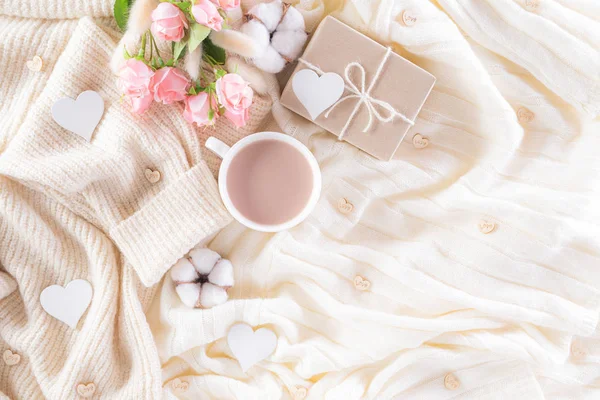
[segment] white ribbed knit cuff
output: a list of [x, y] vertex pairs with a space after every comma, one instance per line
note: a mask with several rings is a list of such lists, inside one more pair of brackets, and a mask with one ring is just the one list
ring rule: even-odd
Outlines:
[[232, 220], [222, 204], [214, 178], [205, 163], [201, 163], [191, 169], [176, 182], [163, 190], [146, 205], [130, 217], [120, 223], [109, 232], [111, 236], [128, 261], [134, 266], [143, 284], [149, 286], [157, 283], [171, 266], [201, 240], [218, 231]]

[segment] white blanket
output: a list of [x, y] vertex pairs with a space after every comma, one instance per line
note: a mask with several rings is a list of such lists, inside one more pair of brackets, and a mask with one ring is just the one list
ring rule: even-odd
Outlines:
[[[208, 310], [189, 310], [179, 303], [168, 277], [149, 316], [162, 359], [166, 397], [252, 399], [337, 399], [593, 399], [600, 398], [600, 334], [597, 328], [600, 305], [600, 181], [600, 22], [600, 3], [593, 0], [439, 0], [437, 4], [423, 0], [353, 0], [342, 6], [336, 15], [435, 75], [438, 80], [416, 123], [391, 163], [378, 161], [274, 104], [273, 112], [279, 128], [305, 142], [319, 159], [323, 174], [323, 194], [315, 211], [306, 222], [290, 231], [272, 235], [253, 232], [233, 223], [213, 240], [210, 246], [230, 258], [236, 267], [236, 286], [229, 291], [233, 302]], [[243, 374], [223, 338], [232, 323], [238, 321], [272, 329], [279, 337], [275, 354]], [[177, 376], [191, 383], [186, 394], [177, 393], [169, 383]], [[410, 139], [416, 132], [430, 139], [428, 148], [416, 149]], [[402, 23], [402, 12], [409, 9], [418, 19], [412, 27]], [[478, 229], [481, 220], [495, 223], [495, 229], [486, 235]], [[356, 275], [371, 282], [367, 290], [355, 288]], [[349, 214], [337, 209], [341, 198], [354, 206]], [[458, 383], [457, 389], [443, 383], [449, 373]], [[303, 7], [317, 9], [318, 1], [301, 1]], [[328, 10], [340, 2], [330, 1]]]

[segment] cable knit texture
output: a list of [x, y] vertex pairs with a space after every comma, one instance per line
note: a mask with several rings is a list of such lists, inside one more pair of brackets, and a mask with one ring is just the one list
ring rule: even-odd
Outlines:
[[[183, 105], [156, 105], [143, 116], [132, 115], [122, 101], [108, 64], [119, 37], [111, 21], [112, 0], [78, 2], [9, 1], [0, 3], [0, 52], [3, 63], [0, 112], [0, 358], [7, 349], [21, 356], [15, 365], [0, 360], [0, 395], [15, 399], [76, 399], [78, 385], [95, 384], [94, 398], [160, 399], [162, 388], [160, 364], [144, 313], [153, 297], [158, 282], [173, 263], [200, 242], [213, 235], [232, 220], [220, 201], [215, 178], [219, 162], [204, 159], [203, 143], [209, 134], [231, 143], [258, 128], [270, 108], [271, 100], [257, 95], [248, 126], [238, 130], [224, 119], [211, 130], [199, 130], [182, 118]], [[104, 100], [105, 112], [89, 143], [55, 124], [49, 111], [56, 100], [63, 97], [75, 98], [84, 90], [96, 90]], [[44, 312], [39, 301], [40, 292], [49, 285], [64, 285], [75, 279], [87, 279], [93, 286], [93, 300], [74, 330]], [[25, 63], [37, 54], [44, 61], [40, 71], [29, 70]], [[160, 172], [161, 180], [152, 183], [144, 176], [147, 168]]]
[[[600, 72], [599, 16], [600, 9], [595, 2], [510, 0], [356, 0], [326, 4], [345, 4], [335, 15], [437, 76], [436, 84], [408, 136], [390, 162], [379, 161], [282, 108], [275, 97], [273, 129], [280, 129], [309, 145], [322, 167], [323, 195], [311, 216], [296, 228], [273, 235], [252, 232], [232, 223], [211, 242], [211, 247], [236, 265], [236, 285], [228, 292], [235, 301], [208, 310], [193, 310], [182, 307], [171, 285], [164, 285], [149, 318], [157, 343], [166, 384], [176, 379], [190, 383], [184, 395], [165, 385], [165, 398], [292, 399], [362, 400], [465, 399], [564, 400], [600, 398], [600, 336], [597, 327], [600, 308], [600, 232], [598, 228], [598, 148], [600, 144], [597, 94]], [[279, 336], [275, 354], [242, 374], [225, 341], [229, 327], [237, 321], [270, 328]], [[418, 133], [430, 140], [427, 148], [417, 148], [409, 138]], [[481, 220], [494, 222], [495, 230], [479, 229]]]
[[[180, 105], [152, 107], [142, 119], [131, 116], [120, 103], [107, 63], [118, 37], [107, 25], [113, 1], [8, 0], [1, 3], [0, 45], [3, 64], [0, 111], [0, 353], [8, 350], [21, 356], [14, 366], [0, 360], [0, 399], [77, 399], [77, 385], [95, 383], [94, 398], [113, 399], [205, 398], [257, 400], [285, 399], [306, 400], [472, 399], [563, 400], [600, 398], [600, 327], [599, 161], [598, 80], [600, 73], [600, 8], [595, 1], [551, 0], [299, 0], [298, 5], [311, 31], [326, 9], [434, 74], [438, 80], [411, 133], [419, 133], [430, 141], [426, 148], [417, 148], [408, 140], [401, 144], [392, 162], [380, 162], [281, 107], [275, 78], [268, 77], [270, 100], [257, 98], [248, 130], [262, 127], [260, 112], [272, 104], [274, 118], [263, 129], [281, 130], [301, 140], [313, 151], [322, 168], [324, 191], [314, 211], [304, 223], [287, 232], [266, 235], [230, 223], [211, 240], [210, 247], [235, 264], [235, 286], [229, 290], [230, 301], [208, 310], [186, 308], [180, 301], [168, 273], [162, 286], [150, 286], [196, 241], [205, 240], [229, 221], [219, 201], [212, 177], [219, 163], [208, 160], [200, 146], [212, 130], [196, 130], [182, 120]], [[76, 95], [87, 88], [99, 91], [107, 108], [90, 144], [56, 126], [48, 112], [56, 98]], [[87, 279], [94, 288], [93, 301], [74, 330], [42, 311], [38, 296], [47, 285], [64, 285], [75, 279]], [[275, 353], [243, 374], [224, 338], [233, 323], [242, 321], [273, 330], [279, 338]], [[247, 131], [220, 126], [214, 131], [230, 144]], [[36, 54], [45, 61], [41, 73], [28, 70], [24, 64]], [[160, 171], [162, 179], [152, 184], [143, 177], [146, 168]], [[496, 224], [493, 231], [478, 228], [482, 219]]]

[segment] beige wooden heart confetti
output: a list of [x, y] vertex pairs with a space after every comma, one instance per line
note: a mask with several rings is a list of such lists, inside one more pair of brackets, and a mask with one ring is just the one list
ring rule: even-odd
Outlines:
[[94, 394], [96, 390], [96, 387], [94, 383], [89, 383], [87, 384], [79, 384], [77, 387], [77, 392], [81, 397], [86, 398], [91, 398]]
[[187, 391], [189, 388], [189, 384], [187, 381], [183, 381], [179, 378], [176, 378], [171, 381], [171, 386], [174, 391], [182, 393]]
[[354, 285], [357, 290], [364, 291], [368, 290], [370, 287], [370, 283], [371, 282], [359, 275], [357, 275], [354, 279]]
[[518, 109], [517, 113], [517, 117], [519, 121], [529, 123], [527, 122], [531, 122], [535, 118], [535, 114], [531, 111], [526, 108], [522, 107]]
[[43, 64], [42, 58], [36, 55], [30, 60], [26, 62], [26, 65], [28, 69], [34, 72], [38, 72], [42, 70]]
[[404, 25], [409, 27], [414, 25], [417, 21], [417, 17], [415, 13], [411, 10], [404, 10], [402, 14], [402, 21]]
[[155, 170], [154, 171], [148, 168], [145, 171], [145, 176], [147, 180], [151, 183], [156, 183], [161, 179], [161, 175], [159, 171]]
[[348, 214], [352, 212], [354, 208], [353, 204], [349, 202], [346, 198], [339, 198], [337, 206], [339, 211], [343, 214]]
[[495, 226], [496, 227], [495, 223], [490, 221], [484, 220], [483, 220], [479, 222], [479, 229], [481, 233], [488, 234], [495, 230]]
[[412, 142], [414, 147], [418, 149], [422, 149], [428, 146], [429, 142], [429, 139], [417, 133], [413, 137]]
[[307, 389], [305, 387], [301, 386], [296, 386], [294, 387], [290, 387], [289, 390], [291, 395], [294, 400], [301, 400], [305, 399], [308, 393]]
[[454, 374], [450, 373], [448, 373], [444, 378], [444, 384], [447, 389], [451, 390], [455, 390], [459, 388], [460, 387], [460, 383], [459, 381]]
[[19, 354], [15, 353], [14, 353], [9, 349], [7, 349], [3, 354], [3, 359], [6, 365], [11, 366], [13, 366], [19, 363], [21, 358]]

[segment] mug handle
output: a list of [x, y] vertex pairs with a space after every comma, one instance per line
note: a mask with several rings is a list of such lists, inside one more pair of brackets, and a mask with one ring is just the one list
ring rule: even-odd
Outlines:
[[230, 147], [220, 140], [212, 136], [207, 139], [205, 143], [205, 147], [212, 151], [214, 153], [222, 159], [225, 158], [225, 157], [227, 153], [230, 149]]

